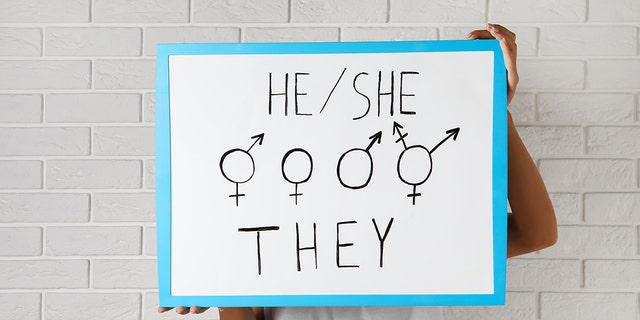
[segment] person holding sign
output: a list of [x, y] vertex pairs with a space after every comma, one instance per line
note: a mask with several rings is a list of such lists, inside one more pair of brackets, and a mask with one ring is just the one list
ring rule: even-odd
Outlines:
[[[507, 143], [508, 147], [508, 198], [512, 211], [508, 218], [507, 256], [512, 257], [536, 251], [555, 244], [557, 237], [557, 228], [555, 214], [545, 186], [539, 173], [516, 129], [510, 113], [508, 119]], [[325, 307], [301, 308], [250, 308], [219, 308], [221, 320], [252, 319], [272, 319], [277, 320], [302, 319], [442, 319], [441, 308], [419, 307], [343, 307], [339, 308]], [[472, 31], [466, 38], [471, 39], [498, 39], [503, 52], [507, 74], [507, 104], [513, 99], [519, 79], [516, 64], [517, 56], [516, 35], [505, 27], [498, 25], [488, 24], [486, 29]], [[198, 314], [204, 312], [209, 308], [191, 307], [177, 307], [176, 312], [180, 314]], [[172, 309], [160, 307], [158, 311], [162, 313]]]

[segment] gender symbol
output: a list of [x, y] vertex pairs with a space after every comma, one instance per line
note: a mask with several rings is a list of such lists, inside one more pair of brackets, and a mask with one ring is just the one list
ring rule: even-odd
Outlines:
[[400, 129], [404, 127], [394, 121], [393, 135], [398, 133], [399, 138], [395, 143], [402, 141], [404, 149], [400, 155], [397, 164], [397, 169], [398, 175], [401, 181], [413, 187], [412, 193], [406, 195], [412, 199], [412, 204], [415, 205], [416, 198], [422, 194], [416, 192], [417, 186], [423, 184], [430, 177], [432, 170], [432, 153], [447, 140], [452, 137], [455, 142], [461, 128], [454, 128], [446, 131], [447, 136], [430, 150], [421, 145], [413, 145], [408, 148], [404, 139], [409, 135], [407, 133], [402, 134]]
[[[337, 169], [337, 175], [340, 183], [343, 186], [350, 189], [360, 189], [366, 187], [370, 182], [373, 172], [373, 160], [370, 151], [371, 147], [376, 143], [380, 144], [382, 135], [382, 131], [380, 131], [370, 137], [371, 141], [366, 149], [356, 148], [350, 149], [341, 156], [338, 162]], [[358, 177], [354, 177], [357, 173], [361, 173], [360, 169], [368, 165], [368, 171], [358, 182]], [[347, 162], [347, 170], [342, 170], [343, 161]], [[346, 183], [344, 179], [349, 180]], [[346, 179], [343, 178], [346, 174]]]
[[229, 195], [229, 197], [235, 198], [236, 206], [239, 204], [239, 197], [245, 196], [245, 194], [239, 194], [239, 184], [249, 181], [253, 176], [255, 172], [255, 163], [250, 151], [257, 142], [260, 146], [262, 144], [264, 137], [264, 133], [250, 137], [255, 140], [253, 143], [246, 151], [238, 148], [232, 149], [223, 154], [220, 161], [220, 169], [223, 176], [229, 181], [235, 184], [235, 194]]
[[[295, 148], [286, 153], [283, 158], [281, 168], [284, 179], [289, 182], [295, 185], [295, 189], [294, 193], [289, 195], [295, 197], [295, 204], [298, 205], [298, 196], [304, 195], [298, 192], [298, 184], [305, 183], [310, 179], [313, 169], [313, 161], [311, 155], [306, 150], [299, 148]], [[285, 168], [286, 164], [289, 159], [289, 165]]]

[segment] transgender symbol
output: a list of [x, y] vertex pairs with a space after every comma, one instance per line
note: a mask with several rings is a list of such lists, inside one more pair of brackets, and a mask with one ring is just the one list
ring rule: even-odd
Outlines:
[[[373, 160], [370, 151], [371, 147], [376, 143], [380, 144], [382, 135], [382, 131], [380, 131], [370, 137], [371, 141], [366, 149], [356, 148], [350, 149], [341, 156], [338, 162], [337, 169], [337, 174], [339, 181], [344, 188], [355, 189], [360, 189], [366, 187], [369, 183], [372, 177], [373, 171]], [[364, 166], [368, 164], [368, 173], [359, 178], [354, 176], [353, 172], [359, 170], [352, 170], [355, 168]], [[344, 160], [347, 163], [345, 171], [342, 168]], [[354, 162], [361, 162], [360, 159], [364, 159], [362, 164]]]
[[302, 196], [303, 194], [298, 192], [298, 185], [307, 182], [311, 177], [313, 169], [313, 160], [310, 154], [305, 150], [300, 148], [296, 148], [288, 151], [283, 157], [281, 167], [282, 174], [285, 180], [295, 185], [295, 189], [294, 193], [288, 195], [295, 197], [295, 204], [298, 205], [298, 196]]
[[239, 197], [245, 196], [245, 194], [239, 194], [239, 184], [249, 181], [253, 176], [255, 172], [255, 165], [253, 157], [249, 152], [257, 142], [261, 146], [264, 137], [264, 133], [250, 137], [255, 140], [253, 143], [246, 151], [238, 148], [227, 151], [222, 156], [219, 164], [222, 175], [229, 181], [235, 184], [235, 194], [229, 195], [229, 197], [235, 198], [236, 207], [239, 203]]
[[408, 134], [402, 134], [400, 129], [404, 127], [394, 121], [393, 135], [398, 133], [399, 138], [395, 143], [402, 141], [404, 149], [400, 155], [397, 164], [397, 168], [398, 176], [401, 181], [413, 187], [412, 193], [406, 195], [412, 199], [412, 204], [415, 205], [416, 198], [422, 194], [416, 192], [417, 186], [423, 184], [430, 177], [432, 170], [432, 159], [431, 154], [441, 145], [447, 140], [452, 137], [455, 142], [461, 128], [454, 128], [446, 131], [447, 136], [430, 150], [421, 145], [413, 145], [408, 147], [404, 139]]

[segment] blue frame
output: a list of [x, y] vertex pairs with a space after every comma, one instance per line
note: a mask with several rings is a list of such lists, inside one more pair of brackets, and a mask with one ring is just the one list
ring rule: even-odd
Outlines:
[[[445, 40], [434, 41], [364, 42], [308, 43], [252, 43], [198, 44], [160, 44], [157, 51], [156, 88], [156, 197], [159, 292], [161, 307], [172, 307], [184, 305], [213, 306], [406, 306], [431, 305], [447, 306], [456, 305], [503, 305], [505, 301], [506, 275], [507, 205], [507, 106], [506, 75], [502, 51], [497, 40]], [[169, 82], [169, 55], [255, 54], [326, 54], [349, 53], [396, 53], [419, 52], [457, 52], [461, 51], [490, 51], [494, 53], [493, 168], [493, 210], [494, 294], [427, 294], [423, 295], [409, 294], [379, 295], [375, 294], [361, 295], [271, 295], [249, 296], [171, 296], [171, 166]]]

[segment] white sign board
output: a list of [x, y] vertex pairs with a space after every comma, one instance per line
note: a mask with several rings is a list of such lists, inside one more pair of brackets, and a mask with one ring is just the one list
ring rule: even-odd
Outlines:
[[503, 303], [506, 250], [506, 82], [502, 55], [497, 41], [424, 41], [414, 42], [160, 45], [157, 60], [157, 193], [160, 294], [162, 306], [190, 305], [211, 306], [381, 305], [482, 305]]

